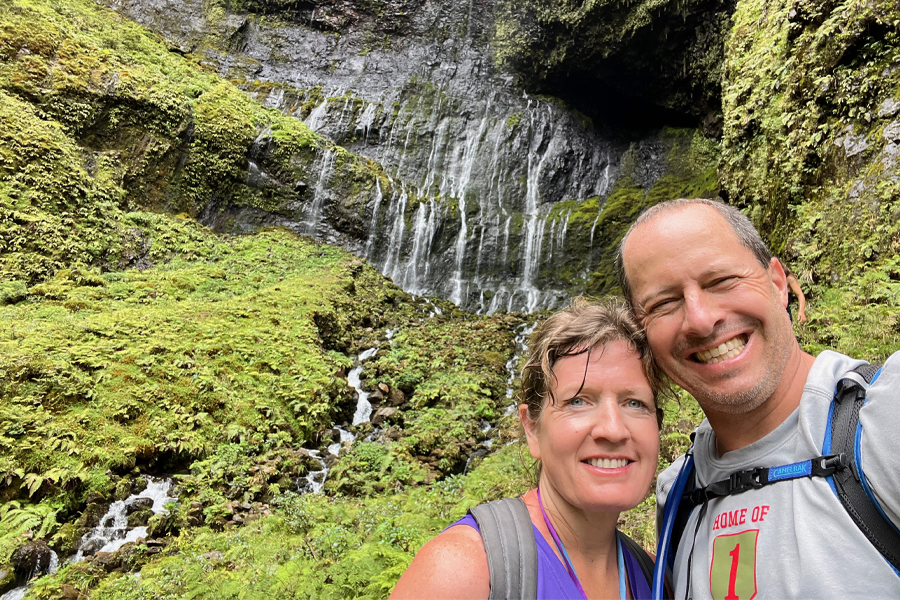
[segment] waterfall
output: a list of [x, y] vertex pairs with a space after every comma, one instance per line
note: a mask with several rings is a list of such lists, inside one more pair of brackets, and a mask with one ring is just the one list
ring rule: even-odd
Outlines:
[[113, 502], [106, 513], [100, 520], [99, 525], [86, 534], [82, 540], [72, 562], [79, 562], [87, 555], [96, 552], [113, 552], [122, 547], [125, 543], [134, 542], [147, 535], [147, 526], [128, 528], [127, 523], [128, 510], [138, 499], [147, 498], [152, 500], [151, 511], [155, 514], [167, 514], [166, 504], [176, 501], [176, 498], [168, 497], [168, 493], [172, 485], [172, 479], [147, 476], [147, 487], [139, 493], [133, 495], [122, 501]]
[[[346, 56], [346, 49], [369, 46], [365, 27], [347, 27], [337, 44], [332, 33], [278, 19], [257, 23], [252, 43], [235, 53], [261, 66], [245, 87], [268, 105], [288, 114], [304, 114], [308, 128], [379, 166], [378, 177], [389, 176], [391, 184], [352, 186], [351, 197], [335, 197], [334, 153], [322, 152], [308, 177], [311, 197], [298, 218], [279, 216], [276, 222], [359, 253], [405, 289], [454, 301], [464, 309], [484, 311], [553, 309], [588, 282], [599, 252], [573, 252], [569, 245], [577, 238], [586, 248], [595, 245], [599, 214], [568, 219], [553, 209], [555, 204], [598, 197], [601, 207], [620, 178], [629, 177], [646, 189], [667, 167], [665, 152], [641, 153], [640, 148], [661, 147], [659, 132], [631, 138], [609, 136], [563, 102], [522, 92], [510, 74], [494, 69], [488, 32], [493, 24], [492, 11], [474, 3], [440, 0], [410, 9], [403, 32], [387, 32], [387, 45], [375, 44], [365, 56]], [[186, 33], [152, 12], [176, 2], [163, 0], [154, 3], [128, 2], [118, 9], [129, 16], [163, 29], [163, 34], [186, 43]], [[223, 53], [219, 70], [225, 74], [247, 63]], [[437, 22], [447, 34], [437, 43], [432, 33]], [[259, 180], [274, 188], [286, 182]], [[188, 5], [201, 7], [201, 0], [184, 0]], [[565, 281], [563, 273], [579, 273]], [[557, 268], [564, 257], [567, 269]]]
[[356, 435], [339, 427], [335, 427], [335, 429], [339, 435], [339, 441], [331, 444], [327, 447], [328, 452], [335, 457], [339, 456], [340, 449], [344, 443], [353, 441], [356, 439]]
[[405, 220], [404, 215], [408, 198], [408, 194], [404, 185], [401, 182], [401, 190], [398, 197], [396, 190], [393, 194], [389, 207], [388, 213], [385, 218], [386, 223], [388, 218], [393, 217], [392, 230], [389, 239], [390, 244], [388, 249], [387, 258], [382, 269], [382, 273], [395, 279], [398, 273], [397, 269], [400, 261], [400, 255], [405, 227]]
[[362, 390], [360, 377], [363, 367], [362, 363], [370, 358], [377, 352], [377, 348], [371, 348], [361, 353], [357, 358], [358, 364], [348, 373], [348, 384], [358, 393], [358, 398], [356, 411], [353, 417], [352, 425], [355, 426], [369, 421], [372, 410], [372, 406], [368, 399], [369, 394]]
[[373, 225], [372, 226], [369, 233], [365, 249], [365, 257], [371, 261], [372, 257], [372, 246], [378, 233], [377, 222], [378, 212], [383, 198], [383, 194], [379, 179], [376, 179], [376, 193], [374, 201], [371, 220]]
[[323, 156], [321, 168], [314, 191], [314, 196], [312, 201], [308, 210], [308, 216], [304, 224], [304, 231], [309, 235], [314, 235], [321, 217], [321, 212], [325, 201], [327, 184], [329, 176], [333, 171], [333, 167], [336, 153], [333, 149], [329, 148]]
[[308, 452], [313, 459], [320, 463], [321, 469], [316, 471], [309, 471], [306, 476], [298, 478], [296, 482], [298, 493], [322, 493], [329, 469], [325, 462], [320, 457], [320, 452], [317, 450], [309, 450]]

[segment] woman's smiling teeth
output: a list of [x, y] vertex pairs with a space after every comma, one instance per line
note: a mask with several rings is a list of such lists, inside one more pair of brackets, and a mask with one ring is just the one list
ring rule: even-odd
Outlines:
[[595, 458], [585, 461], [597, 468], [612, 469], [625, 467], [630, 462], [626, 459], [606, 459]]
[[721, 344], [717, 347], [699, 352], [694, 355], [699, 362], [706, 364], [714, 364], [738, 356], [746, 344], [746, 336], [741, 334]]

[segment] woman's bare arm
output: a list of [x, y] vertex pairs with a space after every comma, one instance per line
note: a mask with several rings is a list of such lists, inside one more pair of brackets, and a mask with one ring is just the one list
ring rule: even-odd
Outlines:
[[390, 600], [435, 599], [486, 600], [490, 592], [490, 580], [486, 554], [480, 534], [472, 527], [465, 525], [457, 525], [443, 532], [420, 549], [410, 566], [401, 577], [390, 596]]

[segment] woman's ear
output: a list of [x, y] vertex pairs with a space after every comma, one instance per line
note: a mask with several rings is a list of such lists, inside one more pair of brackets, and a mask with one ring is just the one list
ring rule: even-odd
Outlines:
[[538, 439], [538, 424], [529, 417], [527, 404], [523, 403], [518, 406], [519, 418], [525, 432], [531, 456], [537, 460], [541, 459], [540, 447]]

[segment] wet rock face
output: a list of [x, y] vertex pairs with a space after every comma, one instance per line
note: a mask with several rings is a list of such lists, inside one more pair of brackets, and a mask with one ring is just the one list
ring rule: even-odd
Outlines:
[[16, 550], [11, 559], [11, 563], [13, 567], [16, 579], [20, 584], [26, 582], [37, 575], [48, 572], [51, 560], [51, 550], [47, 543], [41, 540], [36, 540], [27, 543]]
[[[496, 0], [383, 1], [334, 3], [257, 0], [243, 6], [260, 14], [280, 14], [277, 24], [252, 14], [228, 12], [226, 3], [165, 0], [107, 0], [111, 7], [163, 33], [173, 46], [195, 48], [232, 80], [245, 80], [243, 88], [263, 103], [304, 121], [310, 128], [370, 162], [351, 168], [342, 149], [321, 147], [299, 180], [274, 171], [273, 148], [263, 131], [248, 153], [247, 182], [251, 187], [291, 191], [277, 211], [219, 205], [202, 218], [217, 230], [242, 233], [264, 225], [280, 225], [353, 250], [410, 293], [443, 297], [469, 310], [491, 313], [500, 310], [531, 311], [563, 305], [572, 294], [584, 291], [599, 260], [593, 232], [597, 221], [618, 181], [627, 179], [647, 189], [667, 171], [667, 153], [641, 153], [640, 148], [658, 145], [659, 134], [652, 131], [640, 134], [602, 133], [591, 120], [556, 100], [524, 94], [511, 73], [497, 69], [491, 44], [500, 37]], [[591, 101], [620, 94], [597, 84], [584, 98]], [[217, 40], [218, 48], [200, 47], [200, 40]]]

